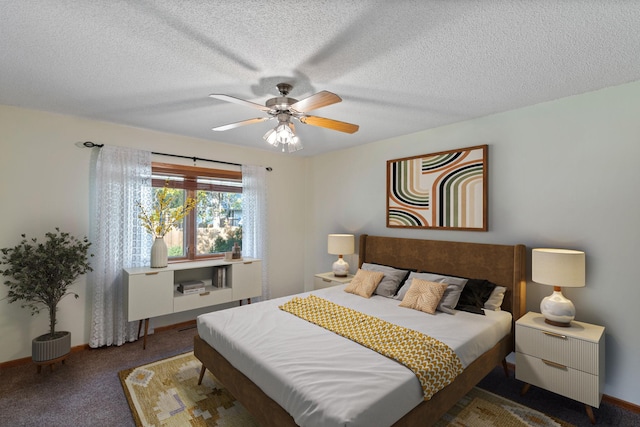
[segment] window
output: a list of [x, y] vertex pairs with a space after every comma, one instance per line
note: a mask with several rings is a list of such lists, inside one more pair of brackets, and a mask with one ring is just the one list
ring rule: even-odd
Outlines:
[[189, 260], [218, 257], [222, 256], [233, 247], [234, 243], [242, 244], [242, 176], [241, 171], [214, 169], [159, 163], [153, 163], [152, 167], [154, 192], [168, 184], [172, 192], [177, 195], [176, 204], [183, 204], [187, 196], [196, 199], [197, 205], [178, 227], [165, 235], [165, 241], [168, 247], [170, 260]]

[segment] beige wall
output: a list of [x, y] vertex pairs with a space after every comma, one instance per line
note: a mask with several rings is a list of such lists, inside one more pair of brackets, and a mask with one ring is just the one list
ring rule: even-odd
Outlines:
[[[348, 232], [405, 237], [512, 244], [521, 243], [528, 247], [529, 266], [531, 248], [545, 246], [585, 250], [587, 258], [587, 284], [585, 288], [566, 289], [565, 293], [577, 306], [577, 319], [606, 326], [606, 394], [640, 405], [638, 358], [640, 343], [636, 329], [640, 322], [637, 258], [640, 253], [640, 168], [637, 163], [640, 158], [640, 81], [625, 85], [374, 143], [313, 158], [308, 178], [312, 197], [311, 208], [315, 216], [308, 237], [309, 249], [306, 287], [311, 288], [310, 276], [315, 272], [329, 271], [334, 258], [326, 253], [326, 234]], [[489, 232], [386, 229], [386, 160], [470, 146], [489, 144]], [[527, 304], [528, 310], [539, 311], [539, 301], [552, 290], [548, 287], [529, 282]], [[347, 258], [353, 269], [358, 260], [355, 255]]]
[[[40, 237], [57, 226], [63, 230], [80, 236], [89, 235], [89, 172], [92, 149], [77, 147], [77, 143], [89, 140], [94, 142], [239, 163], [271, 166], [274, 171], [268, 172], [269, 248], [271, 255], [269, 262], [269, 275], [273, 296], [292, 294], [303, 290], [305, 234], [306, 223], [299, 207], [307, 205], [304, 178], [307, 160], [293, 157], [273, 151], [254, 150], [107, 123], [4, 106], [0, 106], [0, 192], [2, 203], [0, 227], [0, 248], [11, 247], [18, 243], [23, 232], [32, 237]], [[34, 317], [17, 303], [8, 304], [5, 299], [8, 288], [2, 284], [0, 288], [0, 363], [31, 356], [31, 339], [47, 331], [48, 316], [46, 312]], [[72, 346], [88, 343], [91, 307], [89, 291], [84, 276], [71, 289], [80, 295], [80, 299], [66, 298], [59, 305], [58, 329], [72, 331]], [[199, 312], [188, 312], [152, 320], [152, 326], [171, 324], [193, 318]], [[157, 160], [167, 162], [168, 157], [161, 157]]]

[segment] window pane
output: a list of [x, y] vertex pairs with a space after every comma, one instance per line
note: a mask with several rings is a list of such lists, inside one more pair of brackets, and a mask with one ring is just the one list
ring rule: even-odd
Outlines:
[[196, 240], [197, 254], [201, 255], [226, 252], [231, 250], [235, 242], [241, 245], [242, 235], [242, 193], [224, 192], [198, 190], [197, 217], [197, 227]]

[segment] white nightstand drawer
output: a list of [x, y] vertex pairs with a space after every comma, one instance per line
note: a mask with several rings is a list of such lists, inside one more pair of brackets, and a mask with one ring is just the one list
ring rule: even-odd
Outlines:
[[596, 375], [598, 374], [599, 360], [599, 348], [598, 343], [578, 339], [562, 332], [537, 329], [516, 324], [516, 335], [518, 338], [516, 342], [516, 351], [522, 353], [539, 358], [549, 360], [553, 362]]
[[601, 397], [599, 383], [599, 377], [595, 375], [575, 369], [571, 368], [547, 359], [539, 358], [517, 352], [516, 355], [516, 378], [527, 383], [540, 387], [594, 407], [599, 407]]
[[340, 283], [327, 278], [315, 277], [314, 278], [314, 289], [321, 289], [333, 286], [339, 285]]
[[331, 272], [326, 273], [322, 273], [314, 275], [314, 289], [316, 290], [330, 287], [348, 283], [353, 279], [354, 275], [348, 274], [347, 277], [337, 277]]

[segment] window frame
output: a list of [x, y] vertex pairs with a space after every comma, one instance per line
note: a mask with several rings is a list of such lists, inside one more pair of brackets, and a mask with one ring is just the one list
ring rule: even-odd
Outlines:
[[[226, 186], [222, 184], [216, 184], [198, 183], [197, 178], [206, 178], [236, 181], [242, 183], [242, 170], [217, 169], [166, 163], [152, 162], [152, 175], [164, 175], [182, 177], [184, 181], [169, 181], [168, 187], [185, 189], [185, 197], [197, 198], [197, 190], [238, 193], [242, 193], [243, 188], [236, 186]], [[211, 259], [219, 259], [224, 258], [224, 254], [211, 254], [197, 255], [196, 245], [197, 208], [191, 211], [184, 219], [184, 239], [186, 247], [185, 256], [169, 258], [169, 263], [187, 262]], [[164, 179], [152, 178], [152, 188], [163, 188], [167, 183]]]

